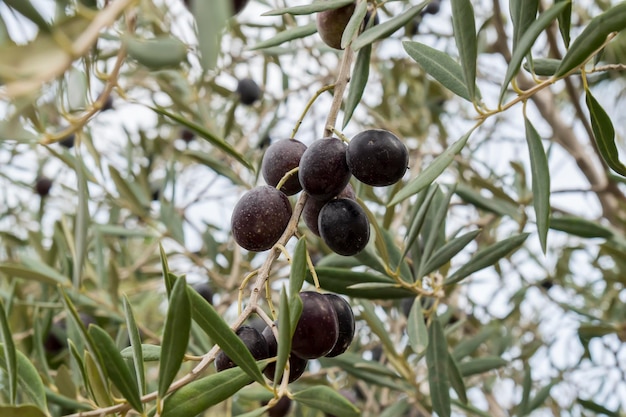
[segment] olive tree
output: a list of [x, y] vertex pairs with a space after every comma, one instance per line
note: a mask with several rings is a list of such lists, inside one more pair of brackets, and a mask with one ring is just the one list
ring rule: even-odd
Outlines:
[[0, 191], [0, 416], [277, 416], [624, 415], [626, 393], [625, 347], [626, 169], [617, 152], [626, 132], [622, 113], [626, 41], [626, 3], [617, 1], [463, 0], [264, 0], [240, 1], [218, 0], [6, 0], [0, 4]]

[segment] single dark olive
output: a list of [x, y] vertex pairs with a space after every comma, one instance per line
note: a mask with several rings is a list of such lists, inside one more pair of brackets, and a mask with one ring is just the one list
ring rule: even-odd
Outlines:
[[340, 140], [336, 138], [325, 138], [314, 141], [307, 149], [301, 157], [298, 175], [300, 183], [306, 192], [315, 199], [323, 201], [327, 201], [339, 194], [347, 185], [350, 179], [351, 174], [346, 161], [346, 154], [347, 146]]
[[[299, 357], [291, 353], [288, 361], [290, 370], [288, 382], [291, 383], [298, 379], [304, 372], [309, 361]], [[277, 355], [277, 342], [271, 327], [267, 326], [263, 331], [262, 334], [266, 341], [268, 346], [269, 358], [273, 357]], [[275, 374], [275, 362], [272, 362], [265, 368], [263, 372], [266, 377], [272, 381], [273, 381]]]
[[337, 316], [339, 328], [338, 338], [336, 343], [332, 350], [325, 357], [335, 357], [345, 352], [350, 345], [354, 337], [355, 329], [355, 321], [352, 309], [349, 303], [343, 298], [335, 294], [328, 293], [323, 295], [332, 303]]
[[253, 104], [260, 99], [261, 95], [261, 90], [255, 81], [249, 78], [246, 78], [239, 81], [237, 87], [236, 91], [239, 96], [241, 103], [249, 106]]
[[322, 11], [317, 13], [316, 22], [318, 32], [324, 43], [335, 49], [341, 49], [341, 40], [345, 29], [355, 9], [355, 4], [353, 3], [341, 8]]
[[351, 256], [357, 254], [365, 248], [369, 240], [370, 232], [370, 228], [366, 213], [357, 202], [344, 198], [340, 198], [327, 202], [320, 212], [318, 220], [318, 227], [321, 237], [331, 250], [338, 254], [345, 256]]
[[213, 304], [213, 292], [208, 283], [204, 282], [200, 282], [192, 285], [192, 288], [207, 301], [211, 304]]
[[270, 408], [268, 410], [268, 417], [286, 417], [291, 407], [291, 400], [288, 396], [283, 396]]
[[[242, 326], [237, 329], [236, 333], [256, 360], [260, 360], [269, 358], [268, 345], [264, 337], [255, 329], [249, 326]], [[218, 372], [237, 366], [223, 351], [220, 351], [215, 360], [215, 365]]]
[[440, 5], [440, 0], [433, 0], [422, 10], [421, 14], [423, 15], [427, 14], [431, 14], [433, 15], [439, 13], [441, 4]]
[[303, 305], [302, 312], [293, 334], [291, 352], [304, 359], [312, 359], [321, 357], [327, 355], [333, 348], [338, 340], [339, 332], [339, 325], [336, 312], [331, 301], [323, 295], [319, 293], [311, 291], [300, 292]]
[[[249, 0], [232, 0], [232, 13], [234, 14], [238, 14], [247, 4]], [[191, 4], [192, 0], [183, 0], [184, 4], [189, 8], [191, 8]]]
[[74, 147], [75, 143], [75, 135], [76, 134], [72, 133], [63, 138], [61, 141], [57, 142], [62, 146], [68, 149], [70, 149]]
[[256, 187], [244, 194], [234, 207], [231, 220], [231, 227], [235, 241], [242, 247], [250, 251], [263, 251], [271, 248], [278, 240], [286, 228], [292, 213], [292, 208], [286, 195], [273, 187], [267, 185]]
[[[299, 166], [301, 158], [307, 147], [301, 142], [295, 139], [283, 139], [272, 143], [264, 154], [262, 162], [261, 171], [266, 182], [271, 186], [276, 187], [285, 174]], [[302, 190], [297, 173], [293, 173], [279, 190], [289, 196], [295, 194]]]
[[34, 186], [35, 191], [39, 196], [44, 197], [48, 196], [51, 188], [53, 184], [53, 181], [49, 178], [45, 176], [41, 176], [36, 179], [35, 188]]
[[351, 172], [360, 181], [371, 186], [384, 186], [393, 184], [400, 180], [406, 171], [408, 164], [408, 150], [398, 137], [388, 131], [379, 129], [371, 129], [358, 133], [350, 142], [346, 153], [347, 163]]
[[[308, 198], [302, 211], [302, 217], [306, 225], [315, 235], [319, 236], [318, 222], [319, 214], [322, 208], [326, 203], [326, 201], [322, 201], [311, 198]], [[344, 189], [336, 198], [348, 198], [353, 200], [357, 199], [352, 185], [348, 184]]]
[[181, 138], [184, 142], [189, 143], [195, 138], [195, 132], [192, 131], [192, 130], [185, 128], [181, 131]]

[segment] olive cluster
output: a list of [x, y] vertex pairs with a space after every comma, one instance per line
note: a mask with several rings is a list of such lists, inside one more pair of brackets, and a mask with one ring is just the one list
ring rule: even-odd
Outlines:
[[[289, 382], [293, 382], [303, 374], [309, 360], [319, 358], [323, 356], [334, 357], [345, 352], [351, 343], [355, 333], [355, 324], [353, 312], [348, 302], [340, 296], [329, 293], [325, 294], [309, 291], [305, 291], [300, 293], [303, 306], [301, 314], [293, 333], [289, 363]], [[272, 327], [268, 326], [261, 332], [250, 326], [241, 326], [236, 332], [255, 359], [259, 360], [277, 356], [278, 345]], [[216, 356], [215, 364], [218, 372], [236, 366], [232, 360], [222, 351]], [[270, 363], [264, 370], [264, 374], [268, 379], [273, 380], [275, 375], [275, 363]]]

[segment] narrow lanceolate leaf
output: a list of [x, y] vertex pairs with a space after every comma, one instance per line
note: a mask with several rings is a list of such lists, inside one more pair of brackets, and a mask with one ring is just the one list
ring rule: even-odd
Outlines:
[[123, 304], [127, 327], [131, 346], [132, 355], [131, 357], [133, 361], [136, 379], [138, 383], [139, 392], [141, 396], [146, 393], [146, 387], [144, 363], [143, 352], [141, 341], [140, 333], [135, 320], [130, 303], [127, 297], [125, 295], [123, 299]]
[[248, 379], [253, 379], [261, 384], [265, 385], [265, 380], [254, 358], [241, 340], [223, 319], [219, 313], [200, 295], [193, 288], [189, 287], [188, 292], [191, 301], [193, 318], [207, 335], [220, 347], [229, 358], [248, 374]]
[[212, 69], [216, 66], [219, 54], [221, 33], [229, 18], [231, 5], [229, 0], [212, 0], [211, 2], [201, 1], [197, 1], [193, 2], [192, 11], [196, 21], [196, 27], [198, 39], [200, 55], [200, 62], [204, 71], [208, 71]]
[[557, 70], [560, 65], [561, 61], [560, 59], [548, 58], [537, 58], [532, 60], [532, 63], [526, 62], [523, 65], [523, 67], [526, 71], [531, 72], [539, 76], [551, 76], [555, 74]]
[[513, 78], [518, 72], [524, 57], [529, 53], [537, 38], [564, 9], [570, 3], [567, 2], [556, 4], [540, 15], [538, 19], [533, 22], [526, 30], [520, 39], [516, 49], [513, 53], [506, 72], [500, 95], [499, 102], [501, 103], [507, 90], [509, 84]]
[[414, 19], [430, 1], [425, 1], [401, 13], [400, 13], [395, 17], [369, 29], [363, 32], [352, 44], [352, 49], [356, 51], [370, 44], [379, 39], [384, 38], [403, 27]]
[[447, 263], [457, 254], [479, 235], [482, 230], [478, 229], [467, 233], [451, 240], [441, 247], [429, 258], [424, 267], [423, 275], [426, 275], [434, 271]]
[[317, 0], [308, 5], [289, 7], [272, 10], [268, 12], [263, 13], [262, 16], [274, 16], [286, 14], [297, 15], [306, 15], [326, 10], [336, 9], [345, 6], [354, 2], [354, 0]]
[[528, 414], [527, 410], [528, 408], [531, 390], [532, 388], [532, 378], [531, 367], [525, 361], [524, 366], [524, 371], [525, 369], [524, 377], [522, 385], [522, 397], [521, 401], [519, 405], [519, 410], [518, 414], [522, 417]]
[[[380, 283], [393, 285], [397, 284], [391, 278], [377, 273], [373, 273], [354, 271], [346, 268], [330, 267], [316, 267], [316, 271], [321, 287], [326, 290], [346, 295], [351, 297], [371, 299], [394, 299], [407, 297], [414, 294], [407, 289], [394, 287], [369, 289], [358, 288], [352, 289], [352, 285], [363, 283]], [[307, 281], [313, 283], [312, 275], [307, 274]]]
[[32, 405], [28, 405], [10, 406], [0, 405], [0, 415], [3, 417], [47, 417], [46, 413], [40, 409]]
[[174, 114], [160, 107], [150, 107], [150, 109], [179, 123], [191, 130], [199, 136], [224, 152], [234, 158], [248, 168], [254, 171], [254, 167], [234, 148], [223, 139], [212, 133], [200, 125], [194, 123], [182, 116]]
[[622, 176], [626, 176], [626, 166], [619, 160], [619, 156], [617, 148], [615, 144], [615, 131], [611, 120], [606, 112], [593, 96], [587, 88], [585, 97], [587, 106], [589, 110], [594, 138], [600, 154], [609, 167]]
[[414, 60], [431, 76], [445, 87], [458, 96], [471, 102], [471, 97], [467, 88], [461, 66], [452, 58], [447, 54], [431, 47], [418, 42], [404, 41], [403, 46], [408, 55]]
[[379, 417], [392, 417], [403, 416], [409, 410], [409, 405], [406, 398], [402, 398], [388, 406], [380, 413]]
[[562, 231], [573, 235], [585, 238], [603, 238], [607, 239], [612, 237], [615, 234], [611, 230], [595, 222], [575, 216], [558, 216], [556, 217], [551, 217], [550, 222], [550, 228], [556, 230]]
[[479, 358], [459, 363], [459, 367], [460, 373], [465, 377], [486, 372], [495, 369], [505, 366], [508, 362], [502, 358], [493, 356], [495, 357], [487, 357]]
[[306, 257], [307, 253], [306, 243], [306, 239], [303, 237], [299, 239], [294, 251], [291, 268], [289, 282], [289, 294], [292, 296], [299, 293], [305, 280], [307, 269]]
[[346, 417], [357, 417], [361, 415], [359, 410], [347, 399], [330, 387], [324, 386], [316, 386], [294, 393], [292, 398], [297, 402], [322, 411], [330, 415]]
[[367, 12], [367, 1], [361, 1], [354, 10], [353, 14], [350, 19], [343, 32], [341, 40], [341, 48], [344, 49], [352, 40], [356, 35], [360, 29], [364, 19]]
[[[626, 2], [620, 2], [600, 15], [592, 19], [580, 35], [574, 41], [564, 57], [555, 77], [562, 77], [588, 60], [592, 55], [596, 51], [601, 47], [606, 40], [609, 34], [626, 29]], [[557, 3], [554, 7], [562, 5], [561, 9], [565, 10], [565, 6], [570, 6], [570, 2]]]
[[283, 30], [273, 37], [264, 41], [258, 42], [250, 50], [257, 50], [277, 46], [289, 41], [306, 37], [311, 35], [317, 32], [316, 22], [303, 26], [298, 26]]
[[87, 174], [84, 167], [82, 158], [80, 154], [79, 148], [75, 148], [77, 157], [75, 170], [78, 184], [78, 204], [76, 217], [75, 236], [75, 248], [73, 274], [74, 287], [78, 289], [80, 286], [83, 267], [87, 251], [88, 243], [87, 238], [90, 221], [90, 215], [88, 205], [90, 200], [89, 191], [87, 183]]
[[280, 296], [280, 309], [278, 323], [279, 334], [277, 352], [277, 357], [274, 377], [273, 381], [279, 382], [281, 380], [283, 372], [289, 358], [289, 353], [291, 349], [291, 341], [292, 337], [289, 304], [289, 302], [285, 287], [283, 287]]
[[167, 35], [161, 35], [152, 39], [140, 39], [130, 36], [126, 36], [122, 38], [124, 44], [128, 51], [128, 55], [140, 64], [151, 70], [159, 70], [167, 68], [171, 68], [179, 66], [186, 58], [187, 52], [187, 48], [185, 44], [177, 38]]
[[225, 400], [233, 395], [246, 385], [251, 382], [251, 378], [239, 368], [228, 369], [213, 375], [193, 381], [179, 389], [165, 399], [163, 408], [162, 417], [170, 417], [193, 416], [200, 414], [205, 410]]
[[369, 76], [371, 53], [371, 45], [362, 48], [358, 51], [357, 56], [350, 80], [348, 94], [345, 102], [344, 109], [343, 128], [345, 128], [349, 122], [355, 110], [361, 101]]
[[159, 398], [163, 398], [180, 368], [188, 344], [191, 325], [191, 307], [187, 289], [187, 285], [184, 277], [179, 277], [174, 284], [169, 300], [169, 305], [164, 327], [162, 346], [159, 370], [159, 381], [158, 392]]
[[528, 232], [505, 239], [491, 245], [478, 251], [470, 260], [451, 275], [445, 280], [445, 284], [448, 285], [458, 282], [475, 272], [490, 266], [522, 245], [528, 236]]
[[550, 176], [548, 163], [548, 159], [544, 150], [543, 145], [538, 133], [529, 120], [525, 117], [525, 123], [526, 137], [529, 150], [531, 166], [532, 182], [533, 201], [539, 238], [542, 249], [545, 255], [547, 248], [547, 235], [549, 227], [550, 211]]
[[461, 62], [465, 83], [470, 97], [473, 101], [476, 96], [476, 92], [475, 81], [476, 77], [477, 45], [477, 39], [474, 14], [474, 11], [470, 0], [451, 0], [454, 33], [455, 39]]
[[16, 404], [17, 396], [17, 387], [18, 383], [17, 372], [17, 361], [16, 350], [11, 331], [9, 326], [9, 322], [3, 301], [0, 297], [0, 342], [2, 342], [2, 348], [4, 352], [4, 361], [3, 366], [7, 371], [9, 390], [9, 402], [12, 406]]
[[427, 347], [429, 342], [428, 335], [428, 331], [422, 310], [422, 305], [419, 299], [413, 303], [407, 321], [407, 331], [410, 345], [414, 352], [418, 354], [422, 353]]
[[173, 286], [173, 282], [170, 278], [171, 273], [170, 272], [166, 255], [165, 251], [161, 243], [159, 243], [160, 256], [163, 276], [168, 297], [170, 296]]
[[142, 412], [143, 408], [140, 397], [138, 388], [135, 381], [130, 371], [112, 339], [105, 330], [95, 325], [90, 325], [89, 332], [95, 343], [98, 349], [99, 358], [106, 370], [108, 376], [118, 390], [135, 410]]
[[439, 417], [450, 417], [451, 413], [450, 392], [449, 393], [450, 384], [448, 370], [448, 352], [447, 343], [440, 320], [435, 316], [431, 322], [429, 329], [429, 344], [426, 350], [426, 359], [428, 371], [429, 386], [430, 390], [433, 409]]
[[459, 365], [452, 354], [448, 354], [448, 367], [450, 382], [452, 387], [456, 392], [459, 399], [462, 403], [467, 404], [468, 400], [467, 398], [466, 389], [463, 379], [463, 377], [459, 369]]
[[[42, 409], [47, 409], [47, 405], [44, 386], [37, 370], [28, 358], [18, 350], [15, 350], [15, 360], [16, 380], [21, 391], [27, 395], [30, 401]], [[7, 349], [4, 344], [0, 344], [0, 366], [6, 373], [10, 372], [7, 366], [8, 359], [6, 353]], [[21, 402], [27, 402], [23, 400]]]
[[569, 4], [559, 16], [558, 18], [559, 28], [562, 38], [566, 48], [569, 48], [570, 42], [571, 17], [572, 13], [572, 4], [570, 0], [555, 0], [556, 3], [561, 2], [568, 2]]
[[620, 417], [620, 411], [613, 411], [595, 402], [590, 400], [586, 400], [579, 398], [575, 401], [579, 404], [584, 408], [593, 412], [601, 415], [605, 415], [611, 417]]
[[539, 0], [510, 0], [509, 3], [512, 22], [514, 31], [513, 36], [513, 51], [515, 51], [521, 37], [532, 23], [535, 20], [538, 9]]
[[[160, 359], [161, 353], [161, 346], [157, 345], [147, 344], [141, 344], [140, 347], [141, 351], [141, 355], [144, 362], [157, 361]], [[135, 354], [134, 352], [135, 346], [129, 346], [121, 351], [122, 357], [125, 359], [129, 359], [133, 360]]]
[[436, 184], [431, 186], [427, 189], [420, 192], [414, 206], [414, 214], [411, 215], [411, 219], [410, 226], [406, 235], [405, 249], [402, 255], [402, 259], [406, 256], [413, 246], [413, 244], [421, 232], [427, 214], [429, 210], [430, 205], [439, 189], [439, 186]]
[[396, 204], [417, 193], [432, 183], [450, 164], [458, 153], [462, 150], [474, 129], [472, 129], [431, 162], [420, 174], [399, 191], [388, 205], [389, 206]]

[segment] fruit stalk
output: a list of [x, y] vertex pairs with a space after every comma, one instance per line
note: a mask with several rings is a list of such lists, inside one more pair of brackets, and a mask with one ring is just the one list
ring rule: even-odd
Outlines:
[[339, 71], [335, 85], [332, 104], [326, 120], [323, 137], [330, 137], [334, 129], [345, 91], [350, 78], [350, 70], [354, 54], [349, 44], [344, 51]]

